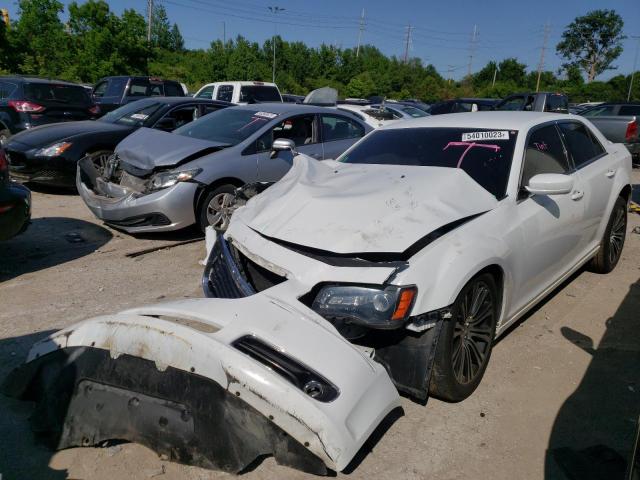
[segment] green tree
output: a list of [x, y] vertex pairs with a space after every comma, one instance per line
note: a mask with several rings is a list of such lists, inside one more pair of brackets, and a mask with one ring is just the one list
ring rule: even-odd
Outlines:
[[161, 5], [156, 4], [153, 9], [153, 13], [151, 33], [151, 41], [152, 45], [162, 49], [171, 50], [174, 44], [172, 34], [172, 30], [165, 7]]
[[567, 60], [565, 68], [574, 65], [579, 67], [586, 73], [588, 82], [592, 81], [604, 71], [615, 68], [610, 65], [622, 53], [622, 40], [627, 37], [621, 34], [624, 24], [621, 16], [613, 10], [594, 10], [581, 17], [577, 17], [563, 32], [562, 39], [556, 47], [557, 53]]
[[498, 68], [498, 77], [501, 82], [512, 82], [517, 85], [524, 85], [526, 74], [526, 65], [518, 62], [516, 58], [507, 58], [499, 63]]
[[180, 52], [184, 51], [184, 40], [178, 27], [176, 23], [174, 23], [171, 30], [171, 50], [175, 52]]
[[364, 72], [352, 78], [347, 85], [345, 94], [349, 97], [358, 98], [367, 98], [377, 92], [376, 91], [376, 85], [370, 73], [368, 72]]

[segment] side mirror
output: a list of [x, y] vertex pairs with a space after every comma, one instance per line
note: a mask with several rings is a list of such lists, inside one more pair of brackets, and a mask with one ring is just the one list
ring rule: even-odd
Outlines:
[[160, 119], [156, 124], [154, 128], [162, 130], [169, 131], [174, 130], [176, 127], [176, 122], [174, 118], [169, 117], [165, 117], [165, 118]]
[[558, 195], [570, 193], [573, 189], [574, 181], [573, 177], [564, 174], [550, 173], [538, 174], [532, 177], [529, 181], [529, 184], [524, 188], [530, 193], [536, 195]]
[[295, 156], [298, 152], [294, 149], [296, 148], [295, 143], [293, 140], [285, 138], [279, 138], [274, 141], [272, 145], [271, 158], [275, 158], [280, 151], [290, 151]]

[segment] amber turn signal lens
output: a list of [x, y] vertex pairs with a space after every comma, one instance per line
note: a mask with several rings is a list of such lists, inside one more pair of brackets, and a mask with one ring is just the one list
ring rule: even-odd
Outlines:
[[391, 318], [393, 320], [404, 320], [408, 315], [414, 299], [417, 290], [414, 286], [406, 289], [401, 292], [396, 308]]

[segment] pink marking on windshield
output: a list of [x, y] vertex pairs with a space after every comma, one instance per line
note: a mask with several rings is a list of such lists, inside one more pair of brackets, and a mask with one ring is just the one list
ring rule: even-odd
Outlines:
[[239, 132], [253, 124], [256, 123], [260, 121], [267, 121], [269, 120], [264, 118], [258, 117], [253, 117], [251, 121], [236, 131], [238, 131]]
[[443, 149], [443, 151], [448, 149], [450, 145], [451, 146], [465, 146], [467, 147], [464, 151], [460, 157], [456, 166], [456, 168], [460, 168], [462, 164], [464, 158], [469, 151], [474, 147], [481, 147], [491, 149], [495, 152], [499, 152], [501, 148], [500, 146], [492, 144], [483, 144], [472, 142], [467, 142], [461, 141], [459, 142], [449, 142]]

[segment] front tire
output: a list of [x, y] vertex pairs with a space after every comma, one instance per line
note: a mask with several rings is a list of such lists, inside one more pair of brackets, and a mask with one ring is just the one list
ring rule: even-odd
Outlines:
[[618, 197], [615, 203], [601, 243], [600, 248], [589, 264], [589, 269], [594, 272], [603, 274], [610, 273], [615, 267], [620, 259], [626, 237], [627, 217], [627, 201], [622, 197]]
[[445, 321], [437, 347], [429, 390], [431, 395], [446, 401], [457, 402], [464, 400], [474, 392], [484, 375], [492, 350], [499, 311], [497, 285], [492, 275], [486, 273], [473, 278], [464, 286], [452, 306], [452, 318]]
[[216, 231], [223, 232], [227, 229], [232, 214], [235, 209], [236, 200], [235, 195], [236, 187], [230, 183], [216, 187], [206, 193], [197, 213], [198, 224], [203, 233], [207, 226], [213, 226]]

